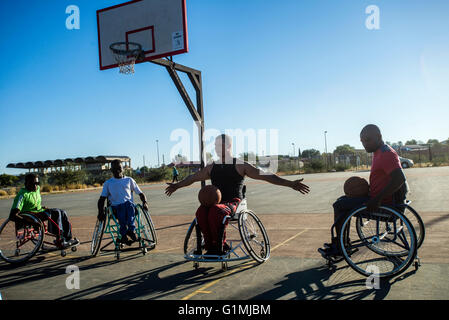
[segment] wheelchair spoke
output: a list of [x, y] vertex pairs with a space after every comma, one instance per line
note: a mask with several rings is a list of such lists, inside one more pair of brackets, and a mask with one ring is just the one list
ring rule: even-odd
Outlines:
[[[12, 263], [20, 263], [26, 261], [36, 254], [42, 245], [44, 234], [41, 222], [36, 218], [27, 214], [23, 214], [23, 217], [27, 219], [28, 223], [24, 224], [16, 223], [8, 219], [0, 226], [0, 257], [7, 262]], [[33, 226], [27, 225], [31, 222]]]
[[241, 214], [239, 218], [239, 229], [244, 244], [249, 253], [254, 259], [260, 263], [264, 261], [269, 258], [270, 248], [267, 234], [262, 224], [255, 214], [250, 211], [248, 211]]
[[[347, 237], [345, 241], [351, 238], [349, 247], [343, 248], [344, 254], [344, 258], [352, 268], [358, 272], [367, 276], [376, 270], [380, 277], [388, 277], [399, 273], [406, 269], [411, 263], [416, 252], [416, 244], [412, 242], [417, 240], [413, 234], [413, 230], [409, 222], [392, 210], [389, 211], [381, 206], [380, 212], [375, 214], [363, 212], [366, 208], [358, 209], [346, 217], [342, 226], [347, 234], [340, 232], [340, 237]], [[356, 217], [355, 221], [350, 221], [352, 217]], [[356, 248], [358, 252], [350, 252]], [[362, 211], [357, 214], [357, 210]]]

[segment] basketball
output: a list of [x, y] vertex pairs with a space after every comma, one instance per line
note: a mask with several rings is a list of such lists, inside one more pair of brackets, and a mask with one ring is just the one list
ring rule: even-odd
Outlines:
[[346, 180], [344, 184], [344, 192], [346, 196], [351, 197], [361, 197], [368, 196], [369, 192], [369, 185], [366, 179], [360, 177], [354, 176]]
[[200, 203], [206, 207], [210, 207], [221, 202], [221, 193], [219, 189], [213, 185], [207, 185], [201, 189], [198, 194], [198, 198]]

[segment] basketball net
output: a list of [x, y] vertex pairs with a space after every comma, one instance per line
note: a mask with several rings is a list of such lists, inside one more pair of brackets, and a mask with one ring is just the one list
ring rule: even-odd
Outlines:
[[141, 45], [136, 43], [128, 42], [120, 42], [111, 44], [110, 48], [118, 65], [120, 74], [134, 74], [134, 68], [136, 60], [142, 58], [143, 52]]

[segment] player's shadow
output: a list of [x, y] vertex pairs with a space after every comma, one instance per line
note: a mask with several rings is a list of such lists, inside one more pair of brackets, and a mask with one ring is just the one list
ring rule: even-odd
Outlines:
[[[79, 266], [82, 263], [91, 259], [96, 259], [90, 256], [72, 257], [61, 258], [57, 257], [49, 257], [44, 254], [39, 254], [26, 262], [19, 264], [0, 263], [0, 288], [19, 285], [33, 282], [45, 279], [51, 279], [51, 278], [66, 274], [66, 268], [71, 265]], [[85, 270], [106, 267], [120, 262], [116, 260], [103, 260], [80, 268]], [[139, 252], [134, 255], [130, 255], [120, 260], [122, 261], [131, 260], [142, 256]]]
[[375, 288], [375, 283], [371, 281], [367, 284], [367, 279], [354, 276], [354, 271], [350, 270], [339, 270], [337, 274], [332, 275], [327, 267], [319, 267], [293, 273], [286, 275], [284, 280], [275, 284], [274, 288], [259, 294], [251, 298], [255, 300], [274, 300], [279, 299], [302, 300], [360, 300], [366, 298], [376, 300], [382, 300], [387, 296], [393, 284], [406, 278], [415, 273], [414, 270], [392, 280], [386, 280], [380, 279], [378, 289]]
[[[216, 278], [220, 278], [226, 276], [221, 269], [214, 267], [203, 267], [196, 270], [192, 268], [187, 271], [174, 272], [172, 275], [162, 276], [163, 273], [187, 263], [187, 261], [183, 260], [149, 270], [138, 274], [134, 274], [114, 280], [104, 282], [99, 285], [61, 297], [57, 300], [87, 299], [110, 300], [129, 300], [142, 298], [149, 299], [161, 299], [168, 296], [172, 296], [186, 291], [191, 292]], [[233, 275], [258, 265], [254, 264], [240, 270], [236, 265], [237, 270], [232, 273]]]

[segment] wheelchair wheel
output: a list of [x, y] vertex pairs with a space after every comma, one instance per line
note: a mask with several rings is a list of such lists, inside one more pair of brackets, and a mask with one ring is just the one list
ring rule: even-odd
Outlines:
[[[408, 219], [411, 224], [412, 228], [415, 230], [417, 242], [417, 249], [419, 249], [422, 244], [424, 240], [425, 234], [425, 229], [423, 221], [419, 215], [414, 209], [407, 205], [403, 205], [397, 209], [395, 208], [390, 210], [396, 211], [401, 214]], [[369, 221], [369, 220], [360, 216], [357, 219], [359, 220], [357, 224], [357, 231], [360, 237], [364, 237], [363, 232], [361, 226]], [[394, 254], [390, 252], [391, 255], [407, 256], [408, 251], [405, 247], [404, 250], [395, 252]], [[374, 250], [376, 250], [376, 246], [370, 247]], [[379, 255], [383, 253], [378, 250]], [[384, 213], [389, 215], [389, 212]]]
[[157, 238], [155, 229], [152, 220], [148, 211], [144, 210], [140, 204], [136, 206], [138, 212], [140, 225], [138, 226], [139, 230], [139, 236], [143, 243], [143, 247], [147, 247], [151, 249], [155, 247], [157, 243]]
[[97, 219], [97, 220], [93, 233], [91, 244], [91, 252], [92, 256], [96, 256], [98, 254], [103, 236], [105, 228], [106, 222], [107, 217], [106, 216], [104, 220]]
[[184, 254], [187, 256], [191, 256], [199, 254], [200, 250], [204, 249], [205, 243], [200, 231], [197, 225], [197, 222], [195, 218], [190, 225], [187, 232], [184, 242]]
[[345, 218], [340, 232], [338, 236], [339, 247], [342, 253], [344, 258], [353, 269], [362, 275], [369, 276], [374, 273], [380, 278], [388, 278], [399, 274], [406, 270], [415, 259], [417, 252], [417, 239], [415, 231], [409, 220], [404, 216], [391, 208], [385, 207], [381, 207], [373, 213], [368, 212], [365, 206], [352, 212]]
[[420, 216], [413, 208], [406, 204], [404, 204], [401, 209], [400, 213], [404, 215], [407, 219], [408, 218], [412, 225], [415, 230], [417, 238], [417, 248], [419, 249], [421, 246], [424, 240], [425, 236], [425, 227], [421, 217]]
[[35, 255], [41, 247], [43, 242], [45, 232], [42, 222], [37, 218], [30, 214], [21, 214], [25, 221], [17, 223], [8, 219], [4, 221], [0, 228], [0, 258], [9, 263], [16, 264], [25, 262]]
[[268, 237], [265, 229], [260, 219], [256, 216], [254, 212], [250, 211], [245, 211], [240, 213], [238, 221], [238, 227], [240, 234], [242, 240], [246, 249], [251, 257], [259, 263], [262, 263], [269, 259], [270, 253], [270, 245]]

